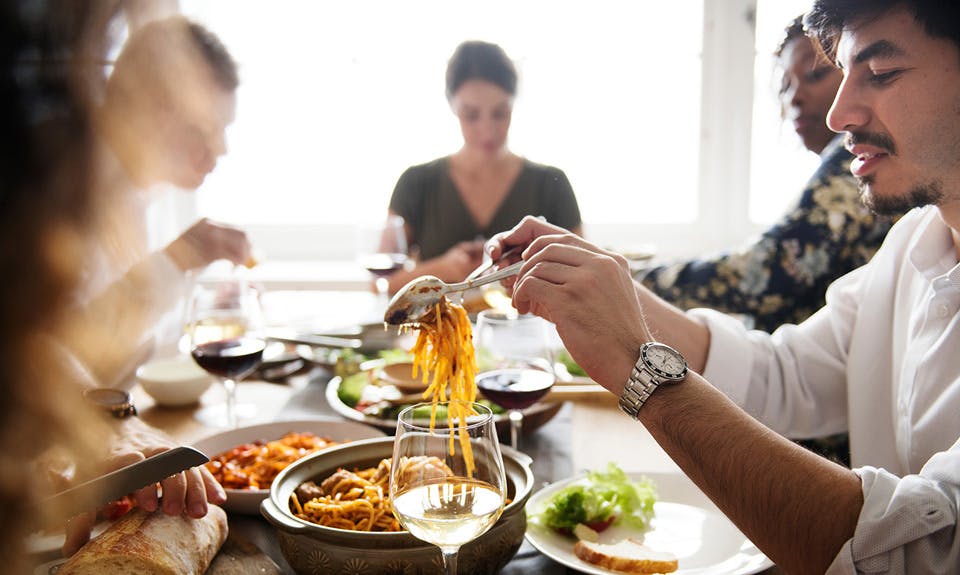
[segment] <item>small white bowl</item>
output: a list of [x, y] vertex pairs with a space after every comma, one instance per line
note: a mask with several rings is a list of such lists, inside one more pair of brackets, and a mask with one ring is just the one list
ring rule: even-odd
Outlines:
[[143, 388], [159, 405], [168, 406], [182, 406], [196, 403], [203, 394], [211, 385], [213, 377], [197, 365], [190, 357], [178, 356], [154, 360], [140, 366], [136, 372], [137, 380]]

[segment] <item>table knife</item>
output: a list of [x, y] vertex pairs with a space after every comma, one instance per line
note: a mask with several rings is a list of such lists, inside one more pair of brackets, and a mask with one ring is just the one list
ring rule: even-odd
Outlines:
[[209, 458], [201, 452], [191, 447], [181, 446], [163, 452], [60, 492], [39, 502], [43, 514], [52, 513], [54, 520], [64, 520], [84, 512], [94, 510], [98, 507], [117, 500], [142, 488], [161, 481], [177, 473], [208, 462]]

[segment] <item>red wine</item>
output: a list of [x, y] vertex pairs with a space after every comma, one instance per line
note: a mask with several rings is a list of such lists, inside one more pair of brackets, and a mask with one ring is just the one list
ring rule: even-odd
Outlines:
[[241, 379], [253, 372], [260, 363], [265, 346], [265, 342], [259, 339], [242, 337], [210, 342], [198, 345], [193, 348], [191, 354], [196, 363], [207, 372], [220, 377], [232, 379]]
[[386, 277], [403, 268], [408, 258], [405, 254], [395, 253], [380, 253], [368, 255], [362, 258], [362, 263], [365, 268], [376, 277]]
[[537, 369], [529, 369], [516, 368], [512, 369], [503, 369], [479, 373], [476, 378], [477, 387], [481, 394], [488, 399], [507, 409], [521, 409], [531, 406], [548, 393], [555, 380], [553, 374]]

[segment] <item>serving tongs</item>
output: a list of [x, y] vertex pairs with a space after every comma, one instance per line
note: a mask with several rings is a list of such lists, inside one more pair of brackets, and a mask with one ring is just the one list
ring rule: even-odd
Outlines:
[[391, 300], [384, 315], [384, 322], [391, 325], [417, 324], [447, 294], [456, 293], [498, 281], [516, 274], [524, 263], [522, 260], [487, 275], [482, 275], [493, 266], [518, 251], [519, 246], [503, 252], [500, 258], [485, 263], [469, 274], [465, 281], [449, 284], [432, 275], [426, 275], [413, 279], [396, 293]]

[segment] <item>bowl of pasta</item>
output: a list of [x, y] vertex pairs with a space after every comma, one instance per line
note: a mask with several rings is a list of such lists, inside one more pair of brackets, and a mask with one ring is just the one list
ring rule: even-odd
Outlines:
[[[357, 441], [328, 449], [295, 462], [278, 475], [270, 490], [270, 496], [261, 503], [261, 513], [277, 530], [281, 550], [290, 566], [299, 573], [413, 573], [442, 571], [441, 557], [437, 547], [416, 538], [402, 529], [392, 514], [389, 498], [389, 459], [392, 455], [393, 437]], [[480, 537], [462, 547], [459, 556], [460, 573], [492, 574], [499, 571], [516, 553], [523, 541], [526, 528], [525, 505], [535, 485], [530, 458], [521, 452], [501, 445], [508, 486], [508, 504], [496, 524]], [[358, 504], [356, 496], [347, 496], [351, 491], [363, 494]], [[316, 490], [321, 486], [333, 493], [322, 493]]]
[[227, 495], [227, 501], [221, 506], [229, 512], [251, 515], [259, 514], [260, 502], [268, 496], [271, 483], [282, 470], [295, 461], [312, 453], [351, 441], [384, 436], [382, 431], [358, 423], [333, 419], [318, 419], [283, 421], [251, 425], [210, 435], [194, 442], [194, 446], [209, 456], [211, 460], [205, 465], [223, 487]]

